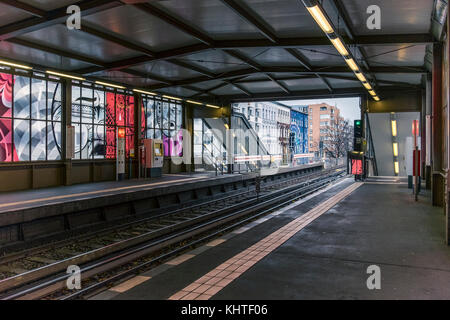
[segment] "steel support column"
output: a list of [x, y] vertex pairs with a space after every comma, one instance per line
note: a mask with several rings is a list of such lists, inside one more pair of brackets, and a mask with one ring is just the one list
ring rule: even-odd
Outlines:
[[[445, 153], [446, 161], [443, 161], [446, 163], [445, 174], [446, 172], [445, 190], [446, 194], [445, 201], [445, 228], [446, 236], [445, 238], [447, 245], [450, 245], [450, 173], [449, 169], [450, 153], [450, 128], [449, 130], [450, 120], [449, 104], [450, 102], [450, 86], [447, 80], [446, 82], [445, 93], [447, 102], [446, 105], [446, 113], [445, 111], [446, 118], [444, 122], [445, 126], [442, 131], [445, 141], [445, 150], [443, 150]], [[444, 56], [449, 57], [450, 49], [449, 43], [450, 27], [450, 18], [448, 12], [448, 6], [447, 8], [447, 35], [446, 40], [447, 44], [445, 47], [447, 51]], [[444, 77], [448, 77], [450, 72], [447, 60], [447, 67], [444, 71]]]
[[432, 153], [432, 121], [431, 123], [432, 115], [432, 74], [427, 74], [426, 77], [426, 118], [428, 122], [426, 124], [426, 142], [425, 155], [426, 159], [425, 166], [425, 173], [426, 189], [431, 191], [431, 185], [432, 185], [431, 181], [432, 173], [431, 161]]
[[444, 177], [442, 171], [442, 155], [443, 147], [442, 116], [442, 65], [443, 49], [442, 44], [438, 43], [433, 46], [433, 77], [432, 84], [433, 88], [432, 125], [432, 168], [433, 172], [432, 177], [432, 204], [436, 206], [444, 207]]
[[68, 186], [72, 184], [72, 159], [67, 159], [67, 127], [71, 126], [72, 110], [72, 85], [71, 80], [64, 80], [62, 84], [62, 106], [63, 104], [62, 113], [62, 130], [61, 149], [61, 156], [64, 163], [64, 179], [63, 184]]
[[[426, 89], [422, 89], [422, 101], [420, 119], [420, 123], [421, 151], [421, 176], [422, 180], [425, 180], [425, 175], [426, 147]], [[426, 80], [426, 75], [425, 78]]]
[[189, 136], [183, 136], [183, 156], [185, 164], [185, 171], [190, 173], [195, 171], [194, 146], [194, 106], [191, 104], [185, 103], [183, 108], [183, 112], [185, 135]]
[[135, 107], [134, 116], [135, 129], [134, 132], [134, 159], [132, 159], [132, 164], [133, 162], [132, 168], [133, 172], [131, 174], [132, 178], [138, 178], [140, 175], [139, 167], [140, 168], [139, 162], [140, 160], [140, 151], [139, 146], [141, 139], [143, 139], [141, 124], [142, 124], [142, 112], [143, 104], [142, 95], [134, 93], [134, 109]]

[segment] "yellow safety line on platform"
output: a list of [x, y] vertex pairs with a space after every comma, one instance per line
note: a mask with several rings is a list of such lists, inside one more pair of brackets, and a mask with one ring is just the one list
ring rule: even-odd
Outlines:
[[308, 212], [279, 229], [247, 249], [233, 257], [180, 291], [171, 296], [168, 300], [208, 300], [234, 280], [239, 277], [246, 271], [276, 249], [287, 241], [293, 236], [319, 217], [329, 210], [360, 187], [364, 183], [355, 183], [320, 204]]
[[147, 281], [151, 279], [151, 277], [141, 276], [136, 276], [108, 290], [119, 293], [123, 293], [137, 286], [142, 283]]

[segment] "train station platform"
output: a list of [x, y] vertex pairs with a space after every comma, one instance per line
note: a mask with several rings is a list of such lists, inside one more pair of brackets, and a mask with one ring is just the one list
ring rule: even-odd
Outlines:
[[[444, 285], [450, 277], [450, 250], [444, 240], [444, 217], [442, 210], [431, 206], [429, 193], [423, 191], [416, 203], [404, 180], [385, 177], [361, 183], [346, 179], [319, 192], [196, 249], [173, 259], [95, 296], [91, 299], [162, 299], [179, 300], [236, 299], [241, 300], [280, 299], [450, 299], [450, 286]], [[381, 274], [381, 289], [368, 290], [367, 282], [370, 275], [366, 272], [370, 266], [379, 266]]]
[[[27, 240], [64, 231], [94, 226], [98, 223], [147, 214], [155, 214], [177, 208], [181, 206], [198, 202], [236, 192], [254, 182], [257, 173], [240, 173], [220, 175], [206, 172], [205, 173], [167, 174], [160, 178], [102, 182], [33, 190], [0, 193], [0, 243], [12, 243], [23, 240]], [[262, 174], [266, 179], [285, 178], [323, 169], [322, 163], [288, 168], [284, 168], [267, 170]]]

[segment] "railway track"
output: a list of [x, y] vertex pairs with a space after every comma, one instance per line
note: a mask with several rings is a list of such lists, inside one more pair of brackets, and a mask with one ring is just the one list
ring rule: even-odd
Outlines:
[[[173, 211], [169, 213], [147, 218], [72, 239], [65, 240], [4, 257], [0, 261], [0, 298], [5, 300], [19, 299], [59, 298], [68, 299], [79, 298], [175, 255], [209, 239], [268, 213], [298, 198], [305, 197], [344, 175], [344, 171], [340, 169], [333, 169], [264, 185], [259, 195], [253, 190]], [[67, 275], [65, 271], [70, 265], [77, 265], [81, 267], [83, 278], [83, 289], [74, 293], [65, 291]]]

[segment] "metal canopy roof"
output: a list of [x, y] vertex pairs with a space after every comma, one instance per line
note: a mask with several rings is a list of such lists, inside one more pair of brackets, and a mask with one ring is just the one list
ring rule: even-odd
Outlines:
[[[136, 1], [0, 0], [0, 56], [35, 65], [88, 76], [188, 98], [213, 101], [225, 100], [298, 97], [316, 95], [364, 94], [365, 90], [310, 15], [300, 0], [186, 0]], [[354, 55], [369, 76], [382, 96], [385, 89], [416, 89], [420, 86], [422, 73], [426, 73], [425, 60], [428, 45], [433, 43], [432, 28], [432, 17], [435, 13], [435, 0], [325, 0], [322, 5]], [[67, 7], [70, 3], [79, 5], [82, 11], [82, 30], [68, 30], [65, 25]], [[368, 5], [378, 5], [382, 12], [382, 30], [368, 30], [366, 25]]]

